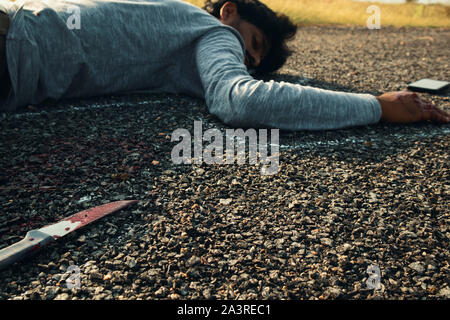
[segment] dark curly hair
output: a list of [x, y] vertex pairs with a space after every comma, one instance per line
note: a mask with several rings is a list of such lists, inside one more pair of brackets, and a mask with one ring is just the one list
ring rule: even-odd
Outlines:
[[278, 14], [273, 11], [264, 4], [257, 0], [206, 0], [205, 4], [202, 8], [217, 18], [220, 18], [220, 10], [226, 2], [232, 2], [236, 4], [239, 16], [243, 19], [259, 28], [268, 38], [270, 45], [268, 53], [261, 61], [259, 66], [255, 68], [256, 73], [260, 75], [273, 72], [279, 69], [285, 63], [287, 59], [292, 53], [286, 44], [287, 40], [294, 38], [297, 30], [297, 26], [291, 22], [287, 16], [282, 14]]

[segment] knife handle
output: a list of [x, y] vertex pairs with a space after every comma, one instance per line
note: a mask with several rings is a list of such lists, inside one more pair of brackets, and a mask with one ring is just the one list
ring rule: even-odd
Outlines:
[[50, 242], [54, 240], [52, 236], [37, 230], [30, 230], [26, 235], [24, 239], [10, 246], [0, 250], [0, 270], [28, 256], [31, 256], [44, 246]]

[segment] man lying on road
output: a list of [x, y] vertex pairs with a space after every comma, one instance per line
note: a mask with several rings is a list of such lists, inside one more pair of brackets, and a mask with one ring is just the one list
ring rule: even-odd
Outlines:
[[137, 0], [133, 1], [115, 0], [49, 0], [17, 1], [0, 0], [0, 111], [12, 111], [29, 104], [38, 104], [49, 98], [54, 99], [94, 96], [145, 89], [155, 92], [182, 93], [203, 98], [211, 112], [227, 124], [237, 127], [268, 127], [289, 130], [311, 130], [334, 129], [376, 123], [381, 120], [400, 123], [408, 123], [427, 120], [445, 123], [450, 122], [450, 114], [421, 99], [413, 92], [391, 92], [378, 96], [337, 92], [282, 82], [256, 80], [250, 75], [249, 69], [261, 74], [278, 70], [290, 55], [286, 42], [295, 36], [296, 26], [285, 16], [277, 14], [257, 0], [207, 0], [204, 10], [179, 0]]

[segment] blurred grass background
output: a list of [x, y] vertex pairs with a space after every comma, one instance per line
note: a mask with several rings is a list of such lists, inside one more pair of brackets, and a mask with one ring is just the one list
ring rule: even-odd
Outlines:
[[[371, 5], [376, 5], [380, 8], [381, 26], [395, 26], [399, 27], [404, 26], [429, 27], [450, 27], [450, 6], [441, 4], [429, 4], [427, 5], [415, 3], [392, 4], [372, 2], [358, 2], [350, 0], [260, 0], [275, 11], [283, 13], [287, 15], [296, 23], [300, 25], [336, 24], [343, 25], [353, 25], [366, 26], [366, 22], [373, 13], [367, 13], [366, 10]], [[184, 0], [200, 7], [204, 5], [204, 0]]]

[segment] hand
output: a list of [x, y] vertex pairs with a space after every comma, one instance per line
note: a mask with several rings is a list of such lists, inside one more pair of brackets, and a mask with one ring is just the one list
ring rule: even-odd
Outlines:
[[440, 123], [450, 123], [450, 113], [440, 109], [430, 102], [422, 99], [414, 92], [406, 91], [399, 91], [397, 92], [388, 92], [377, 97], [382, 109], [382, 113], [381, 120], [394, 123], [412, 123], [422, 121], [427, 121], [429, 120]]

